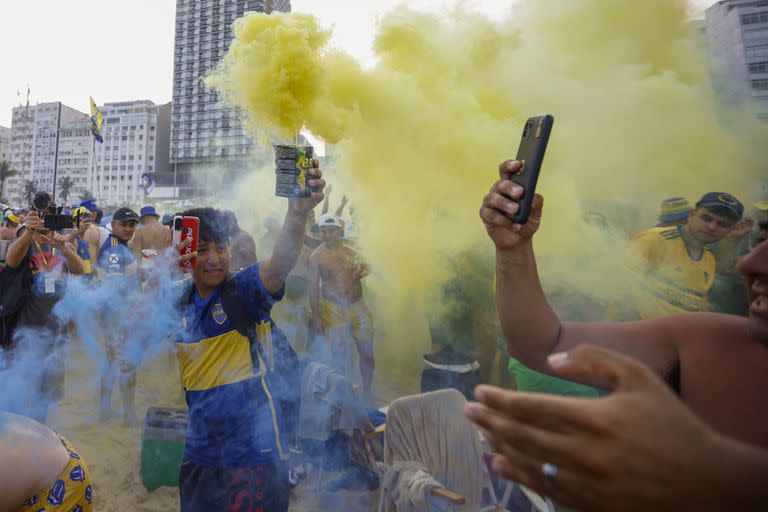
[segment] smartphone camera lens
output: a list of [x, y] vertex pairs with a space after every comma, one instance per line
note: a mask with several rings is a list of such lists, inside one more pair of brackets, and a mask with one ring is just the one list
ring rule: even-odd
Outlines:
[[533, 126], [533, 122], [528, 121], [525, 125], [523, 133], [523, 139], [527, 139], [530, 133]]

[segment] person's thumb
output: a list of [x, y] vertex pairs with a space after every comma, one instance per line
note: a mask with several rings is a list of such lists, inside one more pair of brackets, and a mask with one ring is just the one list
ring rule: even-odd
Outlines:
[[637, 360], [619, 353], [592, 345], [581, 345], [569, 351], [549, 355], [548, 364], [562, 378], [593, 382], [599, 387], [612, 390], [637, 388], [649, 385], [658, 379], [650, 368]]
[[544, 197], [540, 194], [536, 193], [534, 196], [531, 207], [531, 211], [529, 217], [538, 221], [540, 221], [542, 216], [544, 201]]

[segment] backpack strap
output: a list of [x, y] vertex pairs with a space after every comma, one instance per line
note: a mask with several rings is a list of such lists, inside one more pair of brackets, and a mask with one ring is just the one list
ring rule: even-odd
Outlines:
[[267, 361], [262, 351], [261, 344], [256, 333], [255, 328], [256, 319], [250, 315], [237, 289], [235, 277], [235, 274], [229, 276], [220, 288], [219, 293], [224, 311], [230, 321], [239, 333], [244, 336], [249, 340], [250, 348], [254, 370], [254, 373], [259, 374], [260, 366], [259, 360]]
[[221, 299], [223, 308], [228, 318], [241, 335], [248, 336], [249, 331], [252, 331], [256, 320], [251, 318], [239, 293], [236, 285], [235, 274], [227, 278], [219, 290], [219, 295]]

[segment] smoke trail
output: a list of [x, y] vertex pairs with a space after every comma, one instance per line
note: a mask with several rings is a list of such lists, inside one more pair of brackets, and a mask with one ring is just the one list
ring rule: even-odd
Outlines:
[[[362, 70], [353, 59], [327, 46], [329, 36], [310, 15], [246, 15], [235, 23], [236, 36], [223, 62], [207, 83], [244, 112], [250, 129], [264, 137], [292, 135], [304, 126], [327, 141], [340, 144], [340, 163], [360, 218], [362, 246], [375, 271], [372, 288], [387, 309], [381, 313], [403, 356], [411, 352], [415, 326], [404, 318], [452, 276], [446, 258], [479, 244], [489, 245], [477, 215], [480, 200], [496, 178], [496, 165], [514, 154], [522, 124], [529, 115], [553, 113], [557, 120], [539, 190], [546, 196], [545, 224], [536, 241], [545, 275], [562, 287], [578, 289], [604, 300], [621, 298], [628, 284], [623, 266], [625, 239], [639, 229], [653, 224], [661, 198], [681, 194], [693, 201], [709, 190], [728, 190], [749, 201], [766, 163], [765, 129], [739, 112], [725, 119], [719, 113], [704, 60], [689, 29], [684, 0], [650, 0], [631, 4], [606, 0], [576, 0], [571, 2], [521, 1], [507, 19], [492, 21], [459, 8], [441, 17], [400, 8], [383, 20], [374, 46], [379, 61], [371, 71]], [[581, 220], [590, 211], [604, 213], [611, 226], [607, 232]]]
[[[0, 409], [29, 414], [40, 407], [50, 405], [50, 399], [39, 384], [46, 366], [59, 367], [67, 374], [73, 369], [70, 331], [82, 344], [83, 352], [93, 366], [97, 368], [107, 363], [106, 337], [112, 337], [119, 344], [122, 359], [138, 369], [173, 348], [167, 338], [181, 328], [180, 295], [183, 287], [174, 281], [172, 272], [175, 261], [172, 254], [166, 254], [164, 258], [158, 258], [158, 262], [149, 277], [150, 286], [143, 291], [138, 285], [138, 276], [134, 286], [126, 286], [122, 278], [105, 280], [89, 284], [79, 279], [69, 279], [63, 295], [52, 311], [62, 328], [58, 333], [44, 328], [19, 326], [14, 334], [15, 348], [11, 351], [4, 351], [0, 381], [6, 391], [0, 395]], [[99, 375], [98, 371], [90, 376], [90, 391], [97, 390]]]

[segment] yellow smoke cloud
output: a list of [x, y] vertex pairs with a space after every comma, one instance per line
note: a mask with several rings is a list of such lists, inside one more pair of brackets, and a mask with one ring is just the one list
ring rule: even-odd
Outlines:
[[[497, 163], [514, 156], [525, 118], [549, 112], [557, 118], [538, 191], [546, 197], [545, 222], [536, 244], [548, 276], [600, 296], [615, 297], [622, 293], [622, 251], [627, 233], [653, 224], [662, 198], [681, 194], [693, 202], [706, 191], [723, 190], [749, 199], [766, 167], [765, 132], [746, 115], [725, 116], [719, 113], [711, 88], [707, 64], [688, 25], [685, 0], [644, 0], [638, 3], [609, 0], [571, 0], [567, 2], [532, 0], [517, 3], [506, 19], [490, 20], [459, 8], [442, 17], [401, 8], [383, 19], [374, 44], [379, 60], [372, 70], [363, 70], [352, 58], [328, 46], [329, 35], [312, 16], [301, 14], [248, 14], [235, 23], [235, 38], [225, 58], [207, 83], [243, 111], [251, 131], [266, 140], [275, 136], [290, 138], [304, 126], [328, 142], [340, 144], [339, 171], [329, 179], [343, 182], [356, 208], [363, 250], [377, 272], [369, 286], [381, 300], [378, 325], [395, 338], [404, 337], [397, 350], [414, 344], [412, 326], [403, 324], [403, 311], [411, 313], [454, 272], [445, 259], [472, 247], [491, 248], [477, 213], [482, 198], [496, 178]], [[604, 212], [617, 229], [613, 234], [597, 230], [581, 221], [583, 213], [593, 210]]]

